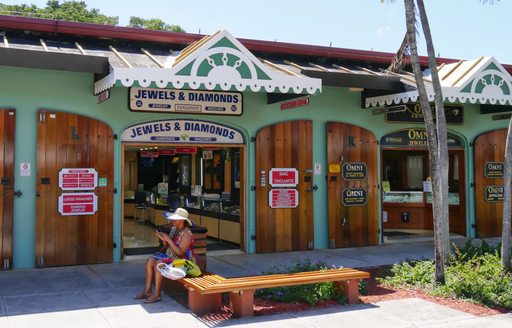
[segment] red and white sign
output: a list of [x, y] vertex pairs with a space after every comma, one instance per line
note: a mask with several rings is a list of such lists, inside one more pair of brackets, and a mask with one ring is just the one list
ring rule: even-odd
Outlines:
[[161, 156], [171, 156], [175, 155], [176, 152], [175, 149], [166, 149], [162, 150], [158, 150], [158, 154]]
[[140, 157], [143, 158], [158, 158], [159, 156], [159, 152], [157, 151], [141, 151], [140, 153]]
[[271, 189], [269, 193], [269, 206], [272, 208], [296, 208], [299, 203], [299, 192], [295, 189]]
[[309, 98], [307, 97], [303, 98], [302, 98], [287, 102], [281, 103], [280, 108], [282, 110], [284, 110], [298, 107], [305, 106], [309, 104]]
[[270, 185], [273, 187], [293, 187], [297, 186], [299, 178], [298, 171], [294, 168], [272, 168], [270, 171]]
[[176, 147], [176, 153], [179, 154], [196, 154], [197, 150], [197, 148], [195, 147]]
[[64, 193], [59, 196], [58, 203], [59, 213], [63, 216], [86, 215], [90, 215], [96, 213], [98, 207], [97, 200], [97, 196], [92, 192], [87, 193]]
[[59, 173], [59, 188], [62, 190], [94, 190], [97, 186], [98, 174], [96, 170], [92, 168], [63, 168]]

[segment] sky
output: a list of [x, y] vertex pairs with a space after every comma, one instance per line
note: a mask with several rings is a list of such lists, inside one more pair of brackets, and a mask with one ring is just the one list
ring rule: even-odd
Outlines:
[[[119, 26], [128, 25], [130, 15], [145, 18], [159, 18], [172, 25], [179, 25], [188, 33], [211, 34], [224, 28], [237, 38], [242, 38], [293, 43], [385, 52], [396, 52], [405, 34], [405, 18], [403, 1], [357, 0], [260, 0], [254, 1], [232, 0], [186, 0], [182, 1], [166, 0], [86, 0], [89, 9], [98, 8], [102, 14], [119, 17]], [[510, 25], [512, 9], [512, 1], [503, 0], [485, 4], [480, 0], [426, 0], [425, 4], [433, 37], [435, 51], [440, 57], [462, 59], [473, 59], [482, 56], [494, 56], [501, 64], [512, 64], [512, 36]], [[47, 0], [8, 1], [0, 0], [4, 4], [34, 4], [40, 7], [45, 7]], [[418, 38], [420, 55], [426, 55], [423, 38]]]

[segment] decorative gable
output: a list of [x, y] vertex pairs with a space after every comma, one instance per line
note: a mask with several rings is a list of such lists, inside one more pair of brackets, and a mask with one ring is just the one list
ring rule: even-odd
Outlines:
[[224, 30], [203, 38], [184, 49], [174, 61], [170, 61], [162, 68], [114, 68], [111, 74], [95, 84], [95, 94], [115, 85], [118, 82], [127, 87], [137, 84], [145, 88], [154, 85], [160, 88], [193, 89], [245, 91], [277, 93], [315, 94], [321, 92], [321, 80], [312, 78], [289, 71], [276, 69], [270, 65], [265, 64], [257, 58], [235, 38], [228, 32]]

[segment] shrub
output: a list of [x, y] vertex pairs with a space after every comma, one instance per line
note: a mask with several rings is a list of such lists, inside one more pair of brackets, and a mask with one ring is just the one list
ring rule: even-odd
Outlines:
[[484, 242], [479, 245], [474, 245], [469, 241], [463, 248], [454, 248], [454, 253], [449, 263], [445, 268], [446, 285], [436, 285], [434, 280], [435, 270], [435, 265], [432, 260], [403, 262], [395, 265], [391, 268], [391, 274], [378, 280], [393, 287], [407, 287], [420, 288], [431, 294], [454, 297], [469, 300], [490, 306], [500, 306], [512, 309], [512, 273], [502, 273], [500, 254], [500, 245], [492, 246]]
[[[345, 304], [345, 298], [342, 292], [335, 287], [334, 283], [329, 282], [294, 286], [259, 289], [255, 291], [255, 296], [270, 300], [288, 302], [292, 303], [305, 302], [313, 306], [314, 305], [321, 301], [328, 300], [334, 300], [341, 304]], [[311, 263], [309, 259], [298, 261], [291, 267], [283, 269], [275, 267], [263, 273], [264, 274], [292, 273], [332, 269], [337, 267], [327, 265], [326, 263], [320, 262]]]

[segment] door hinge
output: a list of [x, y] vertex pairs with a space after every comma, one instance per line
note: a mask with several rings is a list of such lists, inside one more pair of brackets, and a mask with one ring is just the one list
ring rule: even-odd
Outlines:
[[44, 258], [42, 257], [38, 257], [37, 260], [37, 266], [38, 268], [42, 268], [44, 264]]
[[252, 240], [256, 240], [256, 234], [255, 236], [254, 234], [250, 236], [251, 241]]
[[117, 248], [117, 245], [114, 241], [113, 246], [114, 249]]
[[4, 259], [3, 264], [3, 270], [9, 270], [10, 268], [10, 259]]

